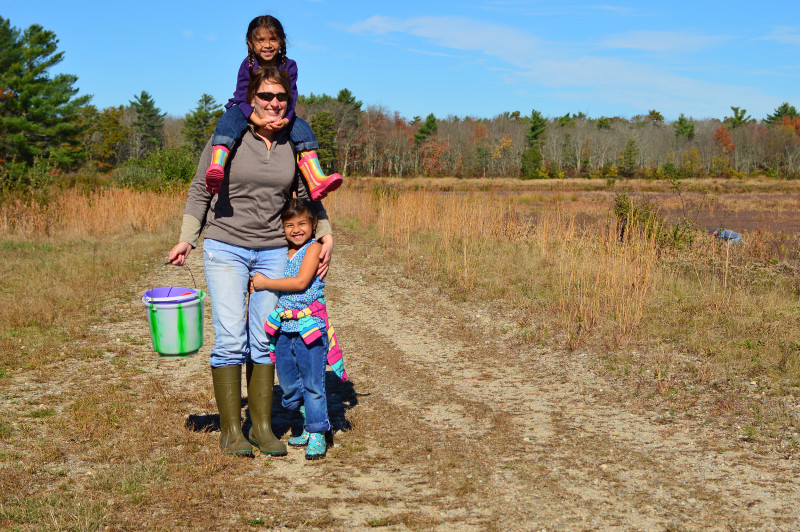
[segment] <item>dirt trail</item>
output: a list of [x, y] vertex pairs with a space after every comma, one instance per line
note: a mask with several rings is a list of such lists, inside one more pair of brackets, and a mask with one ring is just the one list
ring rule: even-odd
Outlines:
[[[287, 528], [309, 526], [344, 529], [384, 526], [394, 529], [667, 529], [800, 530], [800, 462], [761, 450], [757, 453], [734, 431], [684, 418], [665, 424], [661, 416], [609, 399], [606, 391], [619, 384], [593, 372], [585, 357], [523, 347], [511, 336], [493, 332], [502, 319], [501, 309], [476, 309], [467, 304], [450, 301], [435, 289], [402, 277], [392, 267], [380, 264], [380, 252], [344, 238], [338, 239], [334, 268], [327, 285], [331, 316], [344, 349], [350, 384], [339, 383], [329, 371], [328, 379], [332, 418], [337, 431], [327, 460], [306, 463], [300, 450], [291, 450], [287, 458], [257, 458], [241, 479], [261, 478], [271, 489], [251, 504], [281, 504], [266, 525]], [[213, 340], [207, 304], [206, 345], [198, 355], [181, 360], [162, 360], [148, 352], [151, 346], [124, 339], [139, 354], [151, 379], [161, 379], [169, 394], [203, 396], [210, 402], [211, 390], [206, 358]], [[131, 337], [146, 341], [141, 301], [118, 303]], [[188, 410], [190, 430], [210, 427], [200, 401], [181, 407]], [[285, 441], [290, 423], [298, 421], [276, 406], [275, 430]], [[160, 283], [186, 282], [185, 272], [166, 270]], [[219, 527], [241, 525], [241, 515], [220, 516]], [[200, 252], [190, 261], [199, 284], [203, 284]], [[215, 453], [217, 433], [210, 432], [204, 441]], [[108, 342], [119, 341], [109, 328]]]

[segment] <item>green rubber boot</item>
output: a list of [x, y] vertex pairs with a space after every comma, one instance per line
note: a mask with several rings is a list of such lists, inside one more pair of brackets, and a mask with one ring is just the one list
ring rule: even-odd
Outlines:
[[241, 365], [230, 365], [211, 369], [214, 388], [214, 393], [220, 417], [220, 424], [221, 428], [220, 443], [221, 450], [226, 454], [249, 456], [253, 455], [252, 447], [243, 434], [241, 428]]
[[263, 453], [275, 456], [282, 456], [287, 454], [287, 447], [274, 434], [271, 427], [271, 420], [275, 366], [271, 364], [257, 364], [247, 363], [247, 372], [248, 404], [252, 425], [248, 437], [251, 443], [257, 447]]

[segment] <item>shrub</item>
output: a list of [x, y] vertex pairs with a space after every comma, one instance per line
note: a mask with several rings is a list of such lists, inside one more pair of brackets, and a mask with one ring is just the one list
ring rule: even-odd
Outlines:
[[535, 147], [529, 147], [523, 152], [521, 160], [522, 174], [522, 179], [533, 179], [540, 178], [540, 172], [542, 165], [542, 155], [538, 147], [534, 146]]
[[676, 248], [691, 247], [695, 237], [695, 228], [693, 223], [689, 220], [669, 226], [659, 212], [657, 206], [646, 200], [635, 202], [626, 193], [618, 193], [615, 197], [613, 212], [619, 223], [619, 237], [621, 241], [642, 236], [649, 238], [653, 238], [659, 247], [669, 247]]
[[180, 184], [190, 183], [195, 174], [197, 166], [197, 155], [187, 147], [172, 147], [157, 150], [144, 159], [131, 159], [122, 167], [113, 172], [113, 182], [119, 185], [138, 189], [157, 190]]

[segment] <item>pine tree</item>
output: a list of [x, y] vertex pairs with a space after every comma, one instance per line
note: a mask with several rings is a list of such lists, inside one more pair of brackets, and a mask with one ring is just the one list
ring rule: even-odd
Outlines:
[[323, 171], [327, 173], [333, 172], [336, 161], [336, 136], [335, 123], [332, 115], [327, 112], [320, 112], [313, 116], [310, 124], [319, 143], [318, 158]]
[[362, 105], [362, 101], [356, 99], [350, 90], [346, 88], [340, 90], [336, 98], [338, 102], [348, 105], [351, 105], [358, 109], [360, 109]]
[[694, 124], [681, 113], [677, 121], [673, 123], [676, 138], [677, 137], [683, 137], [688, 140], [692, 140], [695, 135], [695, 128]]
[[140, 95], [134, 97], [134, 100], [129, 101], [130, 105], [136, 116], [132, 126], [135, 133], [135, 145], [134, 154], [138, 157], [145, 157], [162, 146], [163, 142], [163, 129], [165, 113], [161, 113], [159, 109], [155, 105], [154, 101], [148, 92], [143, 90]]
[[418, 127], [418, 131], [414, 135], [415, 144], [419, 145], [437, 132], [437, 124], [435, 115], [431, 112], [426, 118], [424, 123]]
[[124, 108], [121, 104], [117, 107], [109, 107], [98, 113], [96, 109], [91, 118], [91, 124], [87, 133], [85, 142], [88, 157], [97, 163], [99, 169], [107, 170], [120, 163], [126, 159], [126, 146], [130, 136], [130, 129], [123, 124]]
[[773, 114], [767, 116], [764, 122], [771, 125], [774, 124], [781, 123], [784, 117], [787, 117], [791, 119], [796, 118], [799, 116], [798, 112], [795, 107], [784, 101], [778, 108], [776, 108]]
[[621, 156], [619, 167], [620, 174], [626, 177], [631, 177], [633, 176], [638, 163], [639, 149], [635, 139], [629, 138]]
[[538, 178], [542, 160], [540, 148], [540, 144], [544, 137], [547, 125], [547, 121], [538, 110], [533, 109], [531, 115], [531, 125], [527, 134], [528, 146], [523, 152], [521, 158], [521, 166], [523, 178], [528, 179]]
[[651, 109], [648, 114], [646, 118], [651, 122], [655, 124], [663, 124], [664, 118], [662, 114], [655, 109]]
[[732, 106], [730, 107], [734, 114], [732, 117], [724, 117], [724, 121], [732, 130], [742, 125], [752, 121], [752, 118], [746, 114], [746, 109], [741, 109], [738, 107]]
[[223, 111], [212, 96], [204, 93], [200, 98], [195, 109], [185, 115], [182, 131], [185, 144], [195, 151], [199, 152], [203, 150], [219, 119], [222, 115]]
[[11, 26], [9, 20], [0, 17], [0, 163], [31, 165], [37, 157], [48, 159], [50, 163], [69, 168], [84, 158], [82, 135], [88, 123], [81, 117], [80, 109], [92, 98], [88, 95], [76, 97], [79, 89], [74, 86], [78, 76], [66, 74], [49, 75], [49, 69], [62, 61], [64, 52], [57, 52], [58, 39], [54, 33], [35, 23], [22, 32]]

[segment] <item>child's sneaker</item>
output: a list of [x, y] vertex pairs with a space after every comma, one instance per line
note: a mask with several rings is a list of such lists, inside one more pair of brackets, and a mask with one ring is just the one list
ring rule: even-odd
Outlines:
[[[289, 438], [287, 442], [290, 446], [300, 447], [308, 444], [309, 438], [309, 434], [304, 427], [301, 435], [294, 437]], [[299, 411], [302, 416], [304, 425], [306, 420], [305, 410], [304, 406], [300, 406]]]
[[309, 433], [309, 438], [305, 453], [305, 458], [308, 460], [314, 460], [324, 458], [326, 455], [327, 448], [324, 433]]
[[340, 174], [336, 173], [326, 176], [322, 170], [316, 152], [312, 150], [313, 151], [303, 152], [303, 156], [298, 160], [298, 166], [306, 180], [312, 200], [317, 201], [323, 199], [329, 193], [337, 189], [342, 183], [342, 178]]

